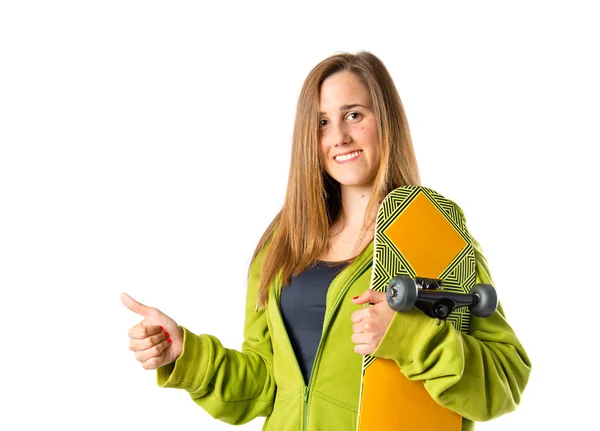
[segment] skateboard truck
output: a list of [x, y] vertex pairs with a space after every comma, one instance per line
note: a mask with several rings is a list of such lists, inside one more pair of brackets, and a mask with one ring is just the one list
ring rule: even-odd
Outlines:
[[404, 275], [400, 275], [393, 278], [389, 283], [386, 290], [387, 302], [394, 311], [407, 311], [415, 306], [431, 317], [445, 320], [456, 308], [468, 306], [475, 317], [489, 317], [497, 308], [497, 296], [494, 286], [487, 284], [477, 284], [466, 294], [439, 290], [443, 281], [436, 279], [416, 277], [415, 279]]

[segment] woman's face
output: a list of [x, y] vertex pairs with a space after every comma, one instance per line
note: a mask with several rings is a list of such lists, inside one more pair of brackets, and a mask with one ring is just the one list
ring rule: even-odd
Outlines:
[[377, 124], [370, 97], [366, 88], [356, 75], [350, 72], [344, 71], [333, 74], [323, 81], [320, 91], [319, 100], [319, 153], [326, 172], [344, 187], [358, 186], [363, 187], [372, 185], [380, 164], [380, 154]]

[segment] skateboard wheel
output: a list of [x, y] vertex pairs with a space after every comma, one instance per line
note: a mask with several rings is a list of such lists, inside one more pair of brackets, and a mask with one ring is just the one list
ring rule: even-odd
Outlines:
[[477, 317], [488, 317], [493, 314], [497, 307], [497, 294], [495, 289], [492, 285], [486, 284], [477, 284], [471, 289], [470, 294], [476, 296], [477, 300], [474, 305], [470, 307], [472, 314]]
[[408, 311], [415, 305], [418, 293], [418, 288], [413, 279], [407, 276], [400, 275], [393, 278], [389, 283], [386, 290], [386, 298], [389, 305], [394, 311]]

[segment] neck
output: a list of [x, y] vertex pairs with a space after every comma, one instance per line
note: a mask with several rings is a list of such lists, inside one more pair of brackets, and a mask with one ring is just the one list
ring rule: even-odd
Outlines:
[[[363, 226], [367, 207], [372, 191], [372, 185], [365, 186], [341, 187], [341, 208], [339, 221], [344, 228], [348, 228], [354, 230], [360, 230]], [[373, 216], [376, 214], [377, 208], [375, 208]]]
[[[324, 254], [323, 260], [334, 261], [346, 260], [353, 257], [369, 243], [373, 239], [375, 222], [374, 223], [378, 208], [374, 208], [371, 215], [365, 217], [368, 203], [372, 193], [372, 185], [361, 187], [341, 187], [341, 206], [339, 216], [330, 229], [328, 248]], [[368, 220], [365, 224], [365, 218]]]

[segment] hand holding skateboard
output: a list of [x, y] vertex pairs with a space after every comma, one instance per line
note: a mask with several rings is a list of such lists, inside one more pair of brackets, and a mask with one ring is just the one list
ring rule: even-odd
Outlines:
[[172, 363], [181, 355], [183, 342], [183, 329], [171, 318], [157, 309], [149, 307], [140, 303], [132, 298], [124, 292], [121, 296], [121, 300], [126, 307], [130, 310], [145, 318], [141, 322], [131, 328], [128, 333], [130, 340], [129, 349], [135, 352], [135, 357], [142, 365], [144, 369], [151, 370]]
[[353, 302], [358, 305], [363, 304], [372, 304], [372, 306], [355, 311], [351, 317], [353, 324], [353, 331], [352, 340], [355, 344], [354, 349], [355, 352], [362, 355], [372, 354], [376, 349], [386, 332], [395, 313], [386, 303], [386, 294], [369, 289], [357, 297], [353, 298]]

